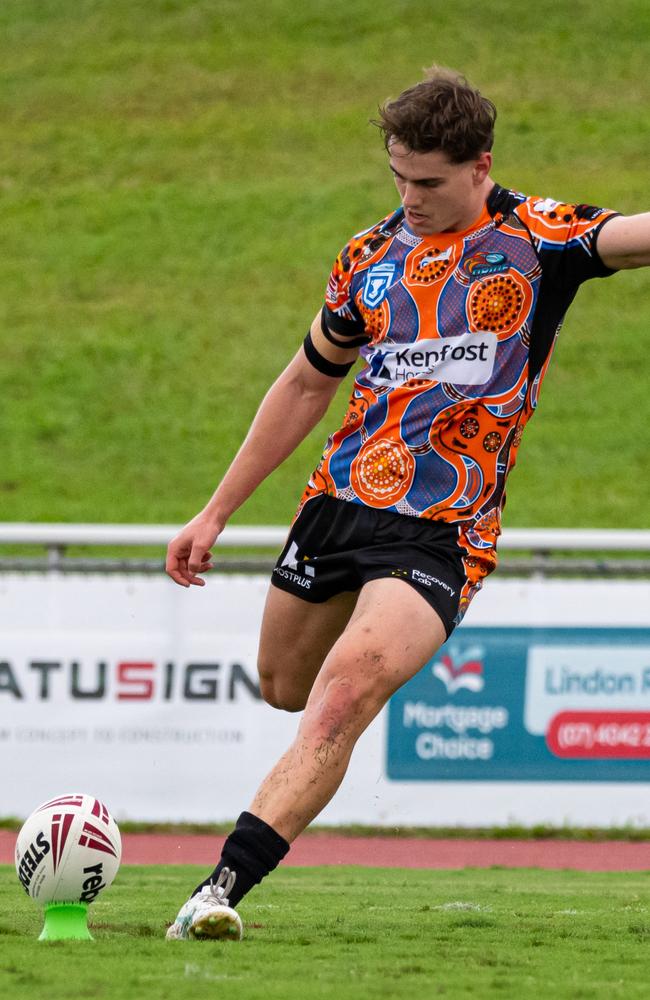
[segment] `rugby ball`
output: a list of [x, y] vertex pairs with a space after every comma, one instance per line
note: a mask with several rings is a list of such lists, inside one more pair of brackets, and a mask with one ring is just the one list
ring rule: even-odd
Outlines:
[[27, 894], [40, 904], [52, 902], [92, 902], [115, 878], [121, 861], [121, 839], [118, 827], [105, 805], [93, 796], [82, 793], [71, 793], [58, 796], [37, 807], [22, 826], [16, 842], [15, 863], [18, 877]]

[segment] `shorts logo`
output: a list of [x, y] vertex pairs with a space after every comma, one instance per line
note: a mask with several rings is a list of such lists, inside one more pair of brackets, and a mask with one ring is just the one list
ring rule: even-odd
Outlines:
[[498, 252], [478, 252], [463, 262], [463, 269], [470, 279], [475, 280], [485, 276], [506, 271], [509, 269], [509, 262], [504, 253]]
[[428, 587], [437, 586], [446, 591], [450, 597], [454, 597], [456, 592], [445, 582], [432, 574], [428, 574], [414, 568], [411, 572], [411, 578], [414, 582]]
[[370, 267], [366, 273], [365, 276], [362, 294], [362, 301], [365, 306], [371, 309], [376, 308], [383, 300], [394, 279], [396, 268], [394, 263], [386, 262]]
[[273, 572], [295, 584], [305, 589], [311, 589], [312, 580], [315, 576], [315, 567], [308, 556], [299, 557], [299, 548], [296, 542], [292, 542], [283, 559], [279, 566], [275, 567]]
[[432, 666], [432, 673], [445, 685], [447, 692], [451, 695], [461, 688], [474, 692], [479, 692], [484, 688], [485, 682], [483, 674], [484, 670], [483, 659], [484, 650], [476, 645], [461, 652], [454, 650], [450, 653], [443, 654]]
[[371, 384], [381, 386], [396, 386], [413, 379], [434, 381], [460, 385], [482, 385], [488, 382], [493, 372], [497, 346], [497, 336], [493, 332], [467, 333], [454, 337], [420, 340], [408, 345], [383, 343], [368, 355], [369, 370], [365, 376]]

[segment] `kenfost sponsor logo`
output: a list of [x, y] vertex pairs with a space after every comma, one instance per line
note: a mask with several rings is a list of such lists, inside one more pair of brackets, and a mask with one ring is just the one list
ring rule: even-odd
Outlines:
[[368, 356], [369, 370], [366, 377], [373, 385], [394, 386], [413, 379], [435, 381], [463, 385], [483, 385], [492, 377], [498, 340], [495, 333], [480, 333], [466, 333], [455, 337], [418, 340], [411, 344], [381, 344]]

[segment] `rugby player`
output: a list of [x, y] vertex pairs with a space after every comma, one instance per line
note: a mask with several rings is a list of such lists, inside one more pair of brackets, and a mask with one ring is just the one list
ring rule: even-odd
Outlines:
[[378, 122], [402, 205], [349, 242], [334, 263], [324, 302], [299, 350], [265, 397], [238, 454], [208, 504], [169, 544], [166, 572], [182, 587], [203, 586], [202, 574], [212, 567], [211, 548], [229, 518], [323, 417], [342, 379], [361, 357], [345, 420], [330, 438], [301, 499], [289, 536], [273, 573], [261, 627], [258, 667], [263, 698], [275, 708], [303, 712], [296, 738], [264, 780], [225, 844], [220, 862], [180, 910], [167, 938], [240, 938], [243, 928], [235, 908], [242, 897], [283, 859], [293, 841], [329, 802], [343, 779], [355, 742], [393, 693], [414, 675], [446, 641], [495, 563], [506, 476], [515, 463], [524, 426], [532, 414], [564, 315], [582, 281], [650, 263], [650, 213], [624, 217], [608, 209], [527, 196], [500, 186], [491, 177], [495, 107], [456, 72], [434, 66], [425, 80], [382, 107]]

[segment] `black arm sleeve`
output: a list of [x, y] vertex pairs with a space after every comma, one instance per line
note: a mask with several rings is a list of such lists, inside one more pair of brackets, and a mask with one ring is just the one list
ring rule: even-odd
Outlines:
[[337, 364], [326, 359], [317, 349], [313, 343], [311, 335], [311, 331], [309, 331], [303, 342], [303, 347], [307, 358], [311, 365], [323, 374], [335, 378], [342, 378], [348, 373], [355, 363], [354, 361], [346, 364]]
[[333, 311], [325, 302], [321, 314], [321, 325], [327, 327], [329, 331], [337, 334], [342, 337], [349, 338], [365, 338], [365, 342], [370, 342], [371, 338], [366, 335], [364, 320], [355, 305], [349, 309], [346, 315]]
[[[333, 312], [325, 305], [321, 311], [321, 329], [323, 334], [328, 341], [338, 347], [349, 348], [364, 346], [370, 343], [371, 339], [365, 332], [361, 335], [357, 335], [358, 327], [343, 319]], [[341, 338], [346, 340], [337, 339], [331, 335], [333, 331]], [[360, 329], [364, 329], [362, 320]]]

